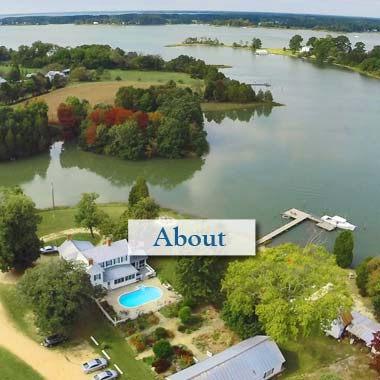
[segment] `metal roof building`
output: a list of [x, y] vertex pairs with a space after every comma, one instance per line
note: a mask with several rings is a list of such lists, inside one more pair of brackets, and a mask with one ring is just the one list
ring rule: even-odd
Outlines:
[[237, 344], [218, 354], [168, 377], [167, 380], [260, 380], [269, 379], [282, 371], [285, 360], [276, 343], [269, 336], [255, 336]]
[[364, 341], [368, 347], [370, 347], [376, 332], [380, 331], [380, 323], [372, 320], [356, 311], [351, 312], [353, 319], [351, 323], [346, 330], [358, 338]]

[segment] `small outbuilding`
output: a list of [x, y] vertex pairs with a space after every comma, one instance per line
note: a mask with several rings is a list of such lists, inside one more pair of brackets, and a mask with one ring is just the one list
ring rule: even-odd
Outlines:
[[168, 380], [266, 380], [275, 376], [283, 371], [285, 360], [276, 343], [268, 336], [255, 336], [239, 343], [231, 347], [224, 351], [166, 378]]
[[380, 323], [377, 322], [356, 311], [351, 312], [353, 318], [351, 323], [346, 329], [350, 334], [358, 339], [363, 341], [367, 347], [371, 347], [374, 338], [374, 334], [380, 331]]

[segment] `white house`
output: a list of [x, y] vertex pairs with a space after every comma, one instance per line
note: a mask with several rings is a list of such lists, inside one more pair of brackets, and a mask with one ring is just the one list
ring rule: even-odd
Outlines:
[[346, 330], [352, 335], [361, 340], [365, 343], [367, 347], [371, 347], [374, 338], [374, 334], [380, 331], [380, 323], [377, 322], [356, 311], [351, 312], [353, 318], [351, 323], [347, 326]]
[[90, 276], [91, 282], [94, 286], [100, 285], [109, 290], [114, 289], [137, 282], [156, 275], [155, 271], [147, 263], [147, 255], [133, 256], [128, 243], [126, 239], [114, 242], [108, 239], [106, 244], [102, 246], [93, 246], [92, 242], [72, 240], [69, 237], [58, 249], [60, 257], [65, 260], [83, 262], [86, 266], [87, 272]]
[[7, 83], [7, 80], [0, 76], [0, 84]]
[[66, 76], [63, 72], [57, 71], [50, 71], [44, 76], [49, 79], [50, 82], [54, 79], [56, 75], [63, 77], [67, 77]]
[[255, 336], [239, 343], [218, 354], [217, 354], [166, 378], [168, 380], [266, 380], [271, 378], [283, 371], [285, 360], [276, 343], [269, 336]]
[[256, 55], [263, 56], [270, 54], [268, 52], [268, 50], [264, 49], [263, 49], [258, 49], [255, 51]]
[[309, 53], [311, 51], [312, 47], [310, 46], [303, 46], [301, 49], [301, 53]]

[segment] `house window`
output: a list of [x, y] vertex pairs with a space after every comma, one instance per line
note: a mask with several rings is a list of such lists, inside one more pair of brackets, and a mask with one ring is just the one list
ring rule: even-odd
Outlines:
[[101, 274], [95, 274], [93, 277], [94, 281], [101, 280]]
[[121, 261], [120, 257], [118, 258], [117, 259], [117, 263], [120, 263], [120, 259]]
[[145, 264], [145, 258], [144, 260], [140, 260], [139, 263], [140, 268], [144, 266]]
[[267, 378], [274, 373], [274, 368], [273, 368], [270, 370], [265, 372], [264, 375], [264, 379]]
[[104, 262], [100, 263], [100, 265], [103, 269], [104, 267]]
[[106, 261], [106, 267], [113, 265], [112, 264], [112, 260], [108, 260], [110, 261]]
[[135, 278], [135, 276], [133, 273], [132, 275], [126, 276], [125, 279], [127, 281], [129, 281]]
[[124, 257], [121, 257], [120, 260], [122, 263], [124, 261]]
[[114, 280], [114, 284], [118, 284], [123, 282], [126, 280], [123, 278], [119, 278], [121, 279]]

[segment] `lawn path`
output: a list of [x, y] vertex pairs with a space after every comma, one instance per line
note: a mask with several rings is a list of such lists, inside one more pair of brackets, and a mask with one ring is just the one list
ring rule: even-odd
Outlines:
[[[59, 238], [64, 237], [68, 235], [72, 235], [82, 233], [88, 233], [89, 231], [88, 229], [84, 228], [72, 228], [70, 229], [69, 229], [53, 233], [43, 236], [40, 239], [44, 241], [49, 241], [54, 240]], [[98, 233], [95, 229], [94, 232], [94, 233]]]
[[94, 354], [89, 346], [76, 348], [69, 352], [63, 352], [56, 349], [48, 349], [40, 345], [24, 335], [17, 330], [9, 318], [1, 303], [0, 304], [0, 344], [9, 351], [28, 364], [39, 373], [47, 380], [73, 380], [71, 379], [81, 380], [90, 379], [91, 376], [82, 374], [79, 365], [93, 356]]

